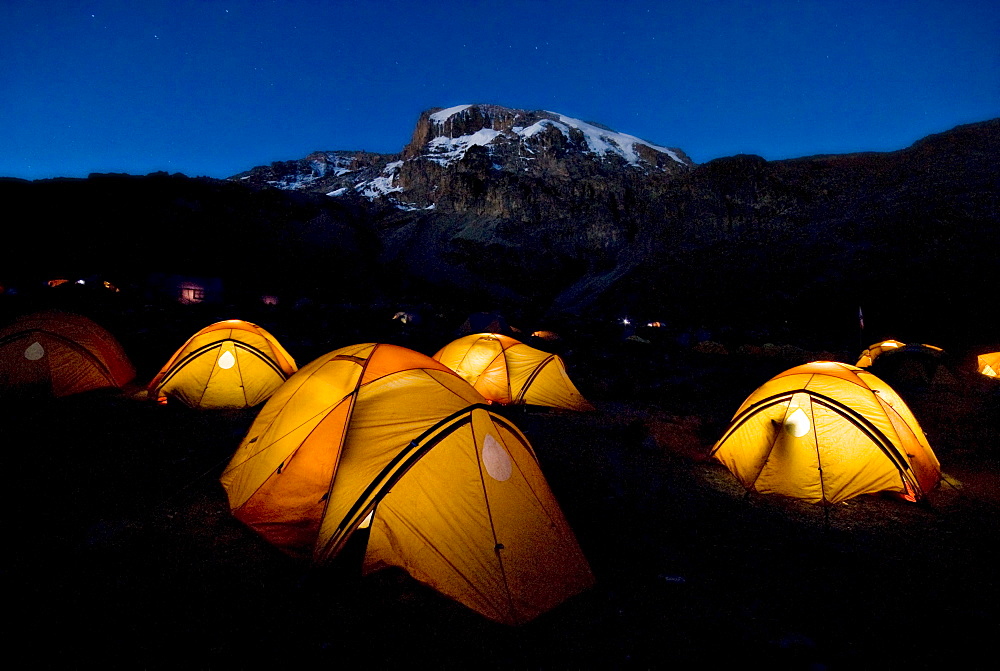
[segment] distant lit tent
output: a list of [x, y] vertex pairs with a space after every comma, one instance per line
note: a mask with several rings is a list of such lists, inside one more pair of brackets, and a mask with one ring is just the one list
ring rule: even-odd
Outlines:
[[557, 342], [561, 340], [561, 336], [556, 332], [549, 330], [539, 330], [532, 333], [532, 337], [549, 342]]
[[584, 411], [593, 410], [593, 406], [580, 393], [569, 378], [565, 364], [560, 357], [531, 347], [511, 337], [492, 333], [479, 333], [460, 338], [450, 343], [437, 352], [433, 358], [443, 363], [472, 385], [489, 401], [504, 404], [528, 404]]
[[122, 387], [134, 379], [135, 370], [118, 341], [107, 331], [88, 318], [77, 314], [54, 311], [45, 311], [22, 317], [0, 331], [0, 397], [61, 397], [98, 389]]
[[918, 500], [940, 483], [940, 464], [915, 418], [901, 398], [883, 381], [864, 369], [837, 362], [815, 362], [792, 368], [772, 378], [746, 398], [719, 441], [713, 447], [710, 454], [725, 465], [749, 491], [783, 495], [814, 503], [833, 504], [863, 494], [885, 491], [897, 493], [909, 500]]
[[491, 411], [481, 396], [450, 370], [422, 354], [394, 345], [362, 344], [335, 350], [311, 362], [288, 380], [264, 406], [221, 477], [234, 516], [287, 554], [323, 563], [336, 557], [356, 530], [370, 527], [363, 568], [366, 574], [388, 566], [398, 566], [417, 579], [487, 617], [503, 623], [518, 624], [531, 619], [593, 584], [593, 577], [574, 536], [546, 482], [529, 442], [512, 423]]
[[884, 352], [898, 349], [905, 346], [905, 343], [893, 339], [889, 339], [871, 345], [862, 352], [860, 357], [856, 364], [857, 367], [866, 368], [872, 365], [873, 361]]
[[1000, 378], [1000, 351], [977, 355], [978, 372], [989, 377]]
[[880, 377], [893, 384], [953, 384], [957, 381], [946, 364], [946, 357], [943, 349], [934, 345], [915, 343], [904, 343], [894, 340], [887, 340], [873, 345], [863, 351], [857, 366], [867, 368]]
[[213, 324], [198, 331], [176, 352], [149, 384], [149, 396], [165, 402], [167, 396], [174, 397], [192, 408], [205, 409], [235, 409], [254, 406], [263, 402], [297, 370], [294, 360], [270, 333], [260, 326], [241, 320], [228, 320]]

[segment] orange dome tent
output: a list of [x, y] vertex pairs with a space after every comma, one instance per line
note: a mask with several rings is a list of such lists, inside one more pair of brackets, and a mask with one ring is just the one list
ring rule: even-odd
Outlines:
[[53, 311], [46, 311], [22, 317], [0, 331], [0, 397], [60, 397], [103, 388], [120, 388], [135, 378], [135, 370], [121, 346], [111, 334], [88, 318], [76, 314]]
[[989, 377], [997, 378], [1000, 377], [1000, 352], [989, 353], [977, 355], [978, 372]]
[[198, 331], [173, 355], [148, 386], [150, 397], [165, 402], [168, 395], [178, 399], [190, 407], [201, 409], [235, 409], [254, 406], [263, 402], [297, 370], [294, 360], [268, 331], [254, 324], [240, 320], [228, 320], [213, 324]]
[[364, 563], [365, 574], [389, 566], [398, 566], [420, 581], [493, 620], [510, 624], [524, 623], [591, 585], [594, 580], [575, 538], [547, 484], [528, 440], [507, 420], [491, 412], [477, 392], [446, 367], [417, 352], [392, 345], [364, 344], [338, 349], [311, 362], [288, 380], [266, 403], [221, 477], [234, 516], [286, 553], [321, 563], [335, 558], [358, 528], [370, 527]]
[[583, 411], [594, 409], [571, 382], [562, 359], [558, 356], [530, 347], [511, 337], [493, 333], [480, 333], [459, 338], [438, 351], [433, 358], [447, 366], [472, 385], [489, 401], [504, 404], [529, 404]]
[[940, 465], [916, 420], [901, 398], [879, 378], [860, 368], [837, 362], [813, 362], [782, 372], [754, 391], [739, 409], [727, 429], [710, 454], [729, 468], [748, 490], [784, 495], [815, 503], [832, 504], [863, 494], [884, 491], [897, 492], [910, 501], [921, 498], [940, 483]]

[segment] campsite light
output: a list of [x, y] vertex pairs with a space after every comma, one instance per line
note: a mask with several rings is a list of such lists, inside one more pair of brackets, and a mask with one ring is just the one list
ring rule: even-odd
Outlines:
[[627, 318], [623, 318], [622, 320], [622, 324], [627, 326], [628, 325], [631, 323], [629, 319]]
[[76, 281], [76, 284], [83, 285], [85, 284], [85, 280], [84, 279], [80, 279]]

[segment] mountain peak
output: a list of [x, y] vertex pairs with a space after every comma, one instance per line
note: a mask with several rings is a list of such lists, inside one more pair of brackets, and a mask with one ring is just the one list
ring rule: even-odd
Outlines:
[[[445, 108], [433, 108], [420, 114], [411, 140], [401, 154], [387, 155], [345, 151], [315, 152], [300, 160], [271, 163], [231, 178], [249, 185], [322, 193], [334, 198], [361, 199], [402, 210], [428, 210], [441, 208], [465, 211], [486, 206], [483, 199], [505, 201], [524, 188], [512, 185], [565, 180], [598, 179], [609, 185], [633, 179], [638, 175], [658, 175], [670, 177], [688, 172], [696, 166], [681, 150], [664, 147], [592, 122], [586, 122], [551, 111], [514, 109], [492, 104], [466, 104]], [[499, 194], [502, 184], [511, 193]]]
[[411, 141], [404, 152], [406, 159], [425, 158], [445, 165], [461, 159], [471, 146], [498, 147], [515, 143], [523, 146], [528, 154], [554, 150], [558, 152], [588, 154], [599, 160], [624, 161], [628, 166], [669, 171], [671, 160], [675, 167], [692, 168], [694, 163], [679, 150], [657, 145], [628, 134], [620, 133], [600, 124], [583, 121], [550, 111], [513, 109], [491, 104], [466, 104], [447, 108], [436, 108], [426, 111], [421, 115]]

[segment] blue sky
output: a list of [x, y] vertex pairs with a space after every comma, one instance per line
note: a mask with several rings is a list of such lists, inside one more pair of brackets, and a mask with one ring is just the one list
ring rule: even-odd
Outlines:
[[441, 1], [170, 0], [116, 1], [0, 0], [0, 175], [33, 179], [103, 172], [149, 173], [157, 170], [222, 178], [271, 161], [297, 159], [315, 150], [399, 151], [407, 141], [421, 110], [475, 102], [554, 111], [686, 151], [697, 163], [744, 152], [775, 159], [815, 154], [897, 150], [932, 132], [1000, 116], [1000, 11], [995, 0], [744, 1]]

